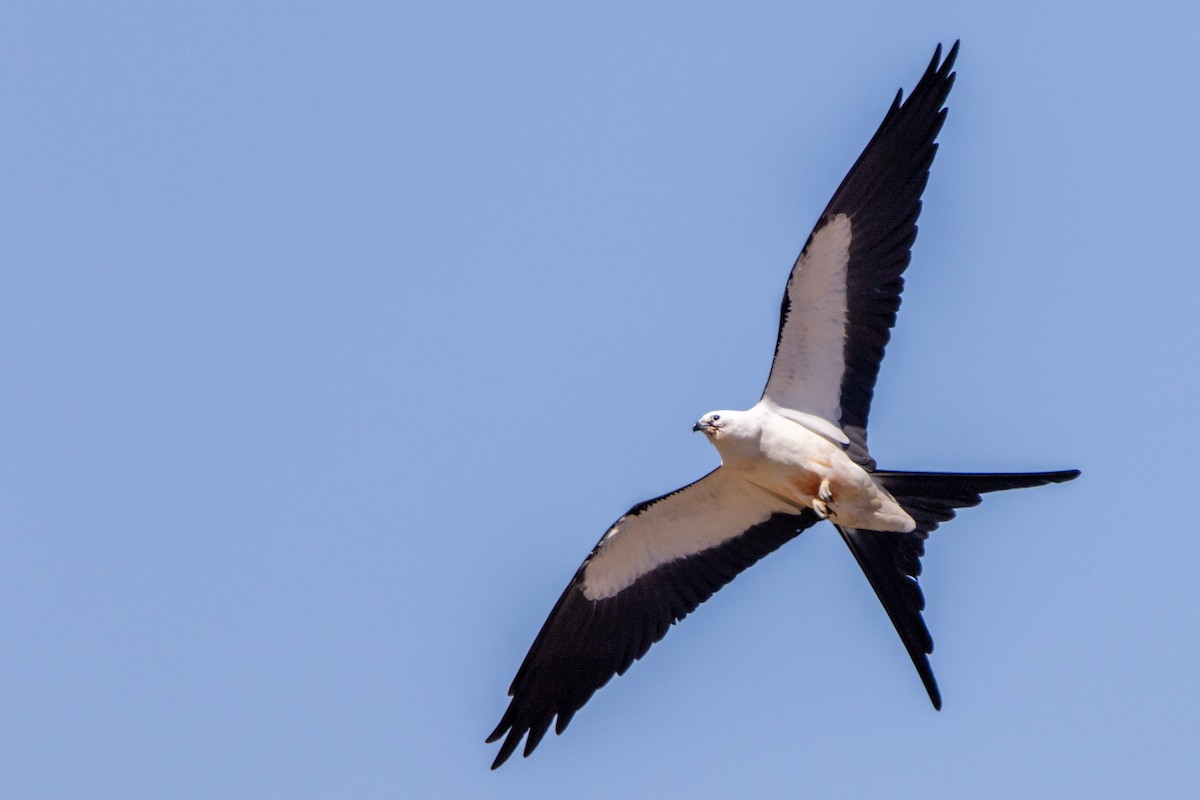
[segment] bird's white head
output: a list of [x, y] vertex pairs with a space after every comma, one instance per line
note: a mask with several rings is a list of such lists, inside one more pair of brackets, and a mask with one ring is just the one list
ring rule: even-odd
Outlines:
[[702, 431], [725, 458], [738, 455], [742, 451], [757, 450], [761, 429], [760, 421], [755, 413], [744, 411], [719, 410], [705, 414], [693, 425], [693, 431]]

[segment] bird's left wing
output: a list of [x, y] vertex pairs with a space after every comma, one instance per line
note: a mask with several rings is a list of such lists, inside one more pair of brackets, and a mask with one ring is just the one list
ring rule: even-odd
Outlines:
[[508, 760], [526, 734], [524, 753], [527, 757], [542, 739], [557, 715], [556, 732], [561, 733], [579, 708], [615, 674], [621, 674], [667, 633], [668, 629], [748, 567], [819, 520], [814, 511], [788, 506], [764, 491], [720, 469], [675, 492], [638, 504], [614, 523], [576, 573], [545, 622], [510, 687], [511, 702], [488, 742], [505, 737], [492, 769]]
[[878, 129], [831, 199], [792, 269], [783, 297], [776, 353], [762, 400], [778, 410], [790, 410], [831, 423], [844, 433], [849, 455], [869, 470], [874, 466], [866, 447], [866, 425], [879, 367], [900, 303], [904, 271], [909, 262], [923, 193], [937, 147], [935, 140], [945, 119], [944, 104], [955, 78], [952, 69], [958, 50], [957, 42], [942, 61], [940, 45], [924, 74], [906, 101], [899, 94]]

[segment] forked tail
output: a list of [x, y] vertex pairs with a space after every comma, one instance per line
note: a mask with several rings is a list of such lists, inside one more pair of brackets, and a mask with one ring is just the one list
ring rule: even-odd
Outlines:
[[1038, 473], [950, 473], [879, 471], [872, 474], [912, 516], [917, 523], [919, 531], [929, 532], [939, 524], [954, 517], [954, 509], [974, 506], [982, 503], [982, 494], [996, 491], [1025, 488], [1069, 481], [1079, 476], [1079, 469]]
[[882, 532], [837, 526], [895, 626], [918, 672], [935, 708], [941, 708], [941, 699], [928, 658], [934, 646], [921, 614], [924, 607], [924, 598], [917, 580], [920, 573], [925, 540], [938, 525], [953, 518], [956, 509], [978, 505], [984, 493], [1066, 482], [1079, 476], [1078, 469], [1055, 472], [987, 474], [878, 471], [872, 474], [913, 518], [918, 527], [909, 533]]

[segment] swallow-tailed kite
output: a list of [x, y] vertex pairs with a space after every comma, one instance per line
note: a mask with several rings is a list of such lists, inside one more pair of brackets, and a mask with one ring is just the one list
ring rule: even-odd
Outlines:
[[693, 425], [718, 449], [722, 465], [699, 480], [672, 493], [636, 505], [611, 526], [579, 568], [542, 627], [510, 687], [511, 702], [488, 742], [505, 737], [492, 768], [505, 762], [525, 736], [524, 755], [534, 750], [553, 722], [560, 734], [581, 706], [615, 674], [621, 674], [670, 628], [742, 571], [822, 519], [830, 519], [857, 560], [902, 639], [936, 709], [942, 703], [928, 660], [933, 644], [921, 614], [925, 602], [917, 581], [927, 536], [959, 508], [979, 504], [983, 493], [1063, 482], [1077, 477], [1078, 471], [1012, 474], [951, 474], [878, 470], [867, 448], [866, 426], [878, 370], [897, 312], [921, 204], [954, 75], [957, 42], [942, 61], [940, 47], [908, 100], [898, 93], [879, 128], [828, 204], [794, 265], [785, 288], [774, 360], [761, 400], [747, 411], [711, 411]]

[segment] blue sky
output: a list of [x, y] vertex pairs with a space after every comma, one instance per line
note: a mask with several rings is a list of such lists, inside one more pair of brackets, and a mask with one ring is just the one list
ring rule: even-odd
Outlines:
[[[708, 3], [545, 8], [542, 4], [13, 3], [0, 10], [0, 470], [0, 796], [28, 798], [373, 797], [938, 797], [1179, 796], [1198, 790], [1200, 619], [1197, 452], [1196, 218], [1200, 217], [1200, 12], [1180, 4], [765, 4], [740, 12]], [[817, 216], [900, 88], [911, 89], [938, 42], [964, 41], [896, 333], [885, 359], [871, 419], [871, 448], [883, 467], [957, 470], [1083, 469], [1075, 484], [991, 496], [930, 539], [923, 580], [945, 710], [934, 713], [889, 621], [831, 526], [814, 528], [729, 586], [578, 713], [569, 731], [494, 774], [485, 737], [504, 710], [506, 687], [555, 598], [606, 526], [634, 502], [676, 488], [714, 467], [717, 453], [689, 427], [705, 410], [752, 405], [767, 375], [785, 275]]]

